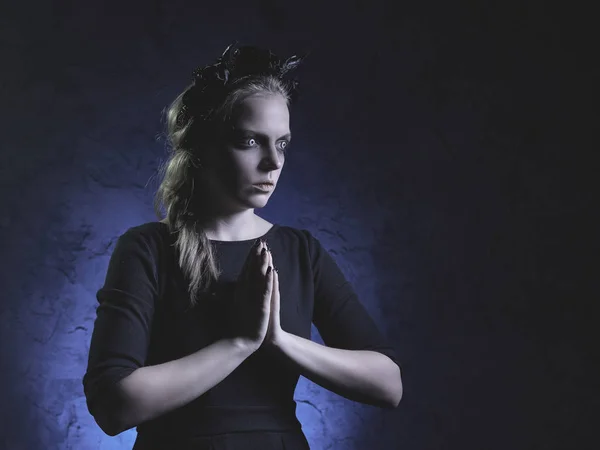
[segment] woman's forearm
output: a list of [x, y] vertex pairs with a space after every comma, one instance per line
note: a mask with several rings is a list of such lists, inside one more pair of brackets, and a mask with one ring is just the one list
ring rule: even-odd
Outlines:
[[117, 434], [191, 402], [222, 381], [255, 351], [235, 340], [222, 339], [188, 356], [161, 364], [139, 368], [118, 383], [119, 406], [116, 411], [111, 411], [115, 418], [110, 435]]
[[400, 369], [393, 361], [383, 354], [372, 351], [350, 350], [331, 348], [289, 333], [284, 332], [273, 348], [290, 363], [299, 369], [300, 373], [307, 378], [325, 388], [349, 399], [363, 403], [386, 408], [393, 408], [397, 407], [402, 396], [402, 385]]

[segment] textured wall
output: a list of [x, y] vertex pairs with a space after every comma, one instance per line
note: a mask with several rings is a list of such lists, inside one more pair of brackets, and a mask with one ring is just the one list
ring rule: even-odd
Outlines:
[[392, 340], [404, 365], [405, 395], [398, 410], [385, 411], [351, 402], [302, 379], [296, 394], [303, 427], [314, 449], [592, 449], [591, 424], [600, 404], [591, 372], [596, 304], [591, 276], [598, 247], [587, 235], [596, 228], [591, 221], [593, 168], [581, 152], [594, 147], [585, 132], [598, 124], [587, 89], [596, 72], [586, 50], [593, 38], [584, 12], [550, 11], [548, 5], [520, 2], [489, 6], [459, 6], [454, 2], [421, 2], [418, 6], [384, 2], [312, 2], [236, 1], [220, 6], [177, 0], [144, 2], [34, 2], [3, 5], [0, 13], [2, 121], [0, 242], [2, 253], [0, 320], [0, 449], [130, 449], [136, 433], [132, 430], [113, 438], [103, 435], [87, 411], [81, 385], [96, 308], [95, 293], [102, 283], [115, 239], [129, 227], [154, 219], [151, 206], [155, 169], [165, 154], [163, 141], [155, 139], [161, 131], [160, 112], [188, 82], [192, 68], [213, 58], [232, 40], [267, 46], [286, 54], [312, 49], [302, 74], [305, 95], [291, 117], [294, 141], [277, 191], [261, 214], [269, 220], [313, 231], [331, 251], [383, 331]]

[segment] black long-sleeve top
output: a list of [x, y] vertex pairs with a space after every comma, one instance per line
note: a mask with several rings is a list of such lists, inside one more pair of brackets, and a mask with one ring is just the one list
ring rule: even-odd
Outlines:
[[[238, 276], [255, 240], [237, 241], [212, 241], [222, 273], [211, 291], [202, 294], [196, 307], [189, 309], [189, 296], [175, 253], [174, 236], [169, 233], [167, 225], [160, 222], [150, 222], [129, 229], [119, 237], [111, 256], [104, 285], [97, 293], [98, 306], [90, 348], [88, 366], [83, 381], [88, 409], [93, 416], [97, 413], [98, 399], [107, 395], [117, 382], [142, 366], [159, 364], [186, 356], [224, 337], [230, 337], [224, 319], [231, 311], [227, 309]], [[284, 330], [307, 339], [311, 338], [311, 322], [315, 324], [325, 344], [336, 348], [378, 351], [398, 363], [394, 350], [380, 332], [330, 254], [309, 231], [275, 224], [264, 237], [272, 253], [274, 264], [279, 273], [281, 300], [281, 325]], [[250, 430], [281, 431], [301, 428], [295, 413], [294, 393], [300, 374], [268, 352], [259, 350], [248, 358], [221, 382], [191, 403], [137, 426], [138, 436], [168, 436], [189, 437]]]

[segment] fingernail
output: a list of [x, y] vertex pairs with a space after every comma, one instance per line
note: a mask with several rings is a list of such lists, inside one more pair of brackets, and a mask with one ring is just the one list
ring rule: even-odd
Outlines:
[[270, 274], [272, 269], [272, 268], [270, 265], [267, 270], [267, 274]]

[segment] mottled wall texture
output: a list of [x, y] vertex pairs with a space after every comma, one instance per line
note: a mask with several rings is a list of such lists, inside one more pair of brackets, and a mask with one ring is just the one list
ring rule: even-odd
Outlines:
[[265, 46], [285, 55], [312, 50], [301, 73], [304, 93], [292, 116], [293, 143], [279, 187], [266, 208], [257, 212], [268, 220], [312, 231], [332, 253], [368, 309], [396, 349], [404, 367], [404, 397], [397, 410], [382, 410], [348, 401], [302, 378], [296, 393], [299, 417], [313, 449], [510, 450], [599, 448], [593, 429], [600, 405], [593, 365], [598, 311], [594, 272], [598, 267], [593, 179], [598, 176], [588, 155], [597, 141], [590, 131], [598, 128], [598, 105], [592, 103], [592, 79], [598, 79], [591, 12], [550, 8], [551, 2], [339, 2], [252, 0], [209, 3], [185, 0], [119, 1], [2, 2], [0, 14], [1, 173], [0, 444], [2, 450], [129, 449], [136, 435], [133, 429], [113, 438], [104, 435], [86, 409], [82, 386], [99, 290], [117, 237], [128, 228], [155, 219], [151, 204], [157, 166], [166, 156], [161, 111], [188, 82], [195, 66], [209, 62], [232, 41]]

